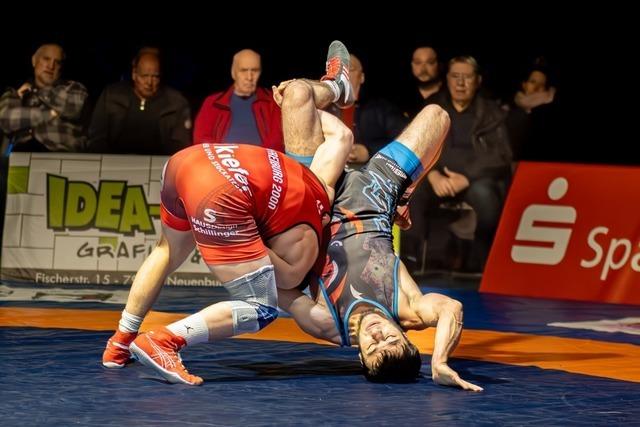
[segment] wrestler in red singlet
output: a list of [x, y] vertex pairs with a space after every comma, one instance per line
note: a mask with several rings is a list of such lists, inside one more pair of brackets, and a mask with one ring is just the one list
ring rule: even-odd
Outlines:
[[161, 196], [161, 220], [171, 228], [187, 231], [191, 228], [198, 247], [207, 264], [235, 263], [255, 260], [266, 256], [267, 252], [264, 242], [270, 238], [300, 224], [307, 224], [317, 233], [319, 243], [322, 236], [322, 217], [329, 214], [331, 208], [325, 189], [317, 177], [307, 168], [277, 151], [256, 146], [237, 144], [201, 144], [184, 149], [172, 156], [165, 166]]

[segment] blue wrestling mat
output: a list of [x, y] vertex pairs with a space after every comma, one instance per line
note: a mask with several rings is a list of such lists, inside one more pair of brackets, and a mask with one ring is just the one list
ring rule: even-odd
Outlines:
[[[291, 319], [279, 319], [258, 339], [232, 339], [194, 346], [182, 352], [187, 368], [206, 379], [201, 387], [168, 384], [137, 362], [119, 370], [107, 370], [100, 364], [103, 348], [117, 321], [127, 289], [102, 287], [94, 290], [58, 289], [0, 285], [0, 370], [2, 393], [0, 405], [3, 426], [132, 425], [256, 426], [279, 425], [487, 425], [640, 425], [640, 360], [634, 356], [640, 354], [639, 307], [516, 298], [462, 291], [422, 288], [447, 294], [462, 301], [465, 306], [465, 332], [450, 364], [466, 379], [484, 387], [484, 393], [474, 393], [435, 385], [430, 379], [429, 354], [423, 354], [422, 378], [411, 384], [369, 384], [361, 374], [356, 350], [308, 342], [282, 342], [283, 328], [291, 328]], [[225, 297], [222, 290], [194, 288], [165, 288], [154, 310], [167, 313], [190, 313]], [[614, 362], [628, 367], [606, 370]], [[97, 320], [105, 315], [108, 321], [101, 323]], [[597, 331], [607, 327], [615, 332]]]

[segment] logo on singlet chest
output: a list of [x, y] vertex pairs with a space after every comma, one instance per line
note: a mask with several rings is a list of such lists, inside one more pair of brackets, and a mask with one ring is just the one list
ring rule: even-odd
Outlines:
[[248, 178], [250, 174], [248, 170], [242, 167], [240, 160], [235, 157], [235, 150], [240, 147], [237, 145], [218, 145], [202, 144], [204, 151], [214, 168], [233, 185], [242, 192], [252, 196], [252, 192], [250, 187]]

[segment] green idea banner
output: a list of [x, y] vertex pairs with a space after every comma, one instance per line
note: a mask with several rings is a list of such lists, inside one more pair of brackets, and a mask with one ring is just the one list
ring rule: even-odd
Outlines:
[[[160, 192], [162, 168], [167, 158], [163, 156], [112, 155], [65, 153], [12, 153], [10, 160], [1, 260], [1, 279], [49, 284], [81, 284], [127, 285], [133, 281], [136, 271], [158, 241], [160, 229]], [[177, 271], [167, 279], [167, 285], [216, 286], [220, 284], [210, 276], [196, 249]]]

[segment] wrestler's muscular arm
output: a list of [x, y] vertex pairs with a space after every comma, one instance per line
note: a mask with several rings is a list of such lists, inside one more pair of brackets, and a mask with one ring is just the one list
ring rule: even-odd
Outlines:
[[[306, 274], [311, 268], [318, 254], [318, 238], [314, 231], [307, 225], [300, 225], [269, 240], [267, 244], [276, 256], [271, 257], [275, 267], [278, 287], [284, 289], [290, 289], [299, 285]], [[353, 142], [353, 134], [340, 120], [328, 113], [321, 111], [315, 111], [322, 125], [324, 140], [315, 153], [310, 168], [323, 183], [330, 203], [333, 203], [335, 192], [335, 186], [344, 169], [345, 163]], [[324, 226], [329, 219], [328, 215], [323, 221]]]
[[464, 380], [448, 365], [448, 358], [459, 342], [462, 330], [462, 303], [443, 295], [431, 293], [422, 296], [416, 301], [412, 303], [419, 317], [427, 324], [436, 326], [434, 345], [431, 364], [433, 381], [438, 384], [452, 386], [458, 386], [466, 390], [477, 391], [482, 391], [482, 388]]
[[281, 289], [289, 289], [294, 288], [300, 284], [309, 270], [311, 269], [318, 255], [318, 239], [316, 233], [307, 225], [303, 224], [292, 228], [270, 239], [267, 244], [269, 250], [269, 254], [275, 270], [277, 287]]
[[308, 296], [297, 289], [292, 289], [288, 290], [278, 289], [278, 301], [279, 307], [291, 314], [300, 328], [311, 336], [331, 342], [335, 344], [341, 344], [341, 339], [332, 316], [328, 309], [324, 306], [314, 301]]
[[400, 307], [401, 322], [404, 328], [421, 330], [431, 326], [436, 326], [433, 354], [431, 364], [433, 381], [441, 385], [454, 386], [473, 391], [483, 391], [481, 387], [464, 380], [448, 364], [448, 358], [459, 343], [463, 324], [462, 303], [441, 294], [431, 293], [423, 295], [403, 265], [401, 263], [400, 274], [400, 286], [409, 307]]
[[333, 203], [335, 194], [335, 187], [338, 180], [343, 171], [350, 152], [353, 145], [353, 133], [345, 126], [341, 120], [329, 113], [322, 111], [318, 111], [323, 130], [324, 142], [317, 149], [314, 155], [310, 168], [324, 183], [328, 194], [330, 203]]
[[327, 84], [306, 80], [291, 80], [282, 83], [277, 87], [273, 87], [275, 101], [282, 109], [283, 128], [285, 148], [287, 153], [299, 156], [313, 156], [310, 168], [323, 183], [328, 194], [330, 203], [333, 203], [336, 182], [343, 171], [353, 144], [353, 135], [349, 128], [344, 125], [341, 120], [327, 112], [321, 110], [331, 102], [333, 95]]

